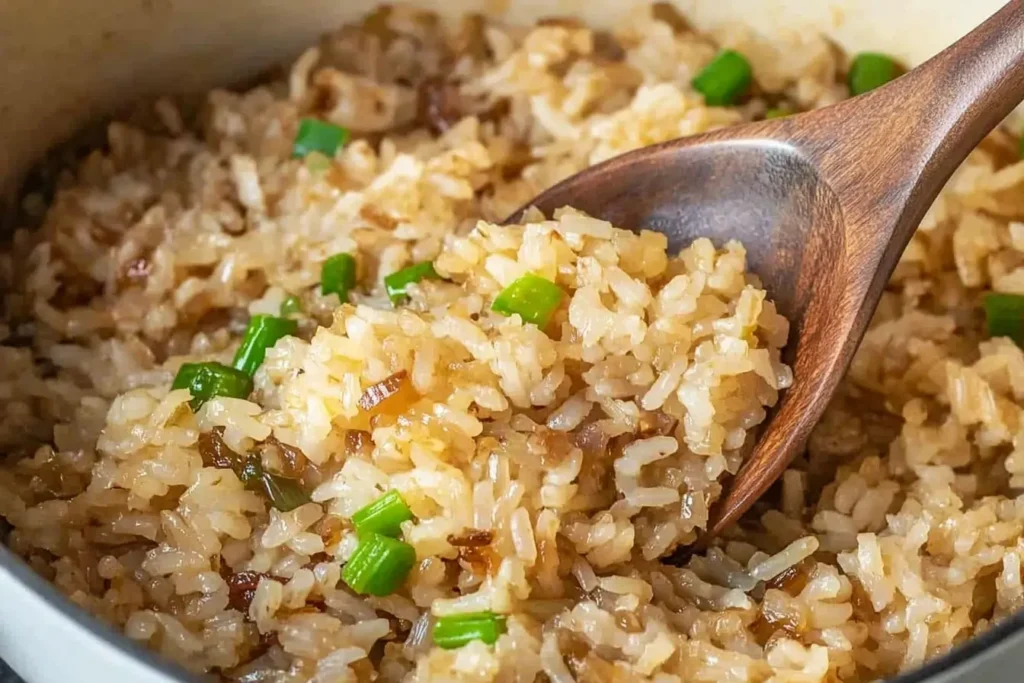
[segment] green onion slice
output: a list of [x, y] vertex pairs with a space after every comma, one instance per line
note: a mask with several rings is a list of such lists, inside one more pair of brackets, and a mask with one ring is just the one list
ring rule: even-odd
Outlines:
[[983, 303], [986, 315], [987, 329], [990, 337], [1009, 337], [1020, 345], [1024, 345], [1024, 296], [1012, 294], [996, 293], [990, 293], [985, 296]]
[[1020, 159], [1024, 159], [1024, 134], [1018, 139], [1018, 155]]
[[349, 298], [349, 292], [356, 285], [357, 267], [355, 258], [347, 253], [341, 253], [330, 257], [324, 262], [321, 272], [321, 292], [325, 295], [333, 293], [337, 294], [342, 303], [347, 302]]
[[242, 342], [234, 357], [233, 366], [249, 375], [253, 375], [265, 359], [267, 349], [271, 348], [283, 337], [296, 334], [298, 325], [296, 321], [284, 318], [267, 315], [254, 315], [250, 320]]
[[264, 472], [261, 480], [262, 490], [275, 508], [283, 512], [287, 512], [306, 504], [312, 500], [299, 481], [270, 473]]
[[399, 304], [407, 298], [407, 290], [409, 285], [425, 279], [440, 279], [431, 262], [421, 262], [390, 274], [384, 278], [385, 289], [393, 304]]
[[280, 306], [280, 317], [287, 317], [301, 313], [302, 309], [302, 304], [300, 299], [296, 296], [290, 295], [283, 300]]
[[859, 54], [853, 59], [848, 76], [848, 85], [852, 95], [859, 95], [865, 93], [893, 80], [902, 74], [904, 70], [895, 60], [888, 56], [880, 53], [865, 52]]
[[435, 644], [444, 649], [453, 649], [458, 648], [474, 640], [480, 640], [487, 644], [494, 644], [500, 635], [506, 631], [506, 617], [490, 612], [479, 612], [438, 618], [433, 631], [433, 637]]
[[565, 296], [563, 290], [551, 281], [532, 274], [526, 274], [513, 282], [499, 293], [492, 305], [492, 310], [506, 316], [516, 314], [520, 315], [524, 322], [532, 323], [543, 329], [548, 323]]
[[312, 152], [318, 152], [328, 157], [333, 157], [338, 149], [348, 142], [350, 135], [347, 129], [330, 123], [310, 118], [301, 119], [298, 131], [293, 143], [293, 156], [297, 158], [305, 157]]
[[204, 362], [202, 363], [186, 363], [181, 366], [172, 383], [172, 390], [188, 389], [192, 396], [190, 404], [193, 411], [198, 411], [204, 403], [216, 396], [221, 396], [246, 399], [252, 390], [252, 378], [243, 371], [215, 362]]
[[358, 594], [368, 594], [380, 597], [390, 595], [399, 589], [416, 563], [416, 552], [412, 546], [399, 540], [371, 532], [361, 535], [359, 544], [344, 568], [342, 576], [347, 585]]
[[412, 513], [398, 491], [392, 490], [372, 503], [358, 510], [351, 518], [358, 534], [362, 536], [368, 533], [375, 533], [390, 537], [397, 537], [401, 535], [401, 523], [413, 518]]
[[267, 472], [263, 468], [259, 456], [251, 455], [245, 461], [238, 474], [240, 479], [248, 489], [265, 495], [273, 507], [283, 512], [287, 512], [310, 502], [309, 496], [298, 481]]
[[722, 50], [691, 82], [692, 87], [704, 95], [706, 104], [713, 106], [724, 106], [733, 104], [746, 93], [752, 83], [753, 73], [751, 65], [743, 55], [733, 50]]

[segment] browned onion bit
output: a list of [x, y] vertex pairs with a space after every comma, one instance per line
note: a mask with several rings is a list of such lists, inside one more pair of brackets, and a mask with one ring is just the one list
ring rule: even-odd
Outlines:
[[453, 37], [452, 49], [457, 57], [468, 56], [475, 61], [483, 61], [490, 57], [490, 50], [485, 35], [485, 20], [482, 14], [467, 14], [461, 20], [459, 26]]
[[540, 18], [537, 22], [537, 25], [543, 27], [557, 27], [569, 29], [581, 29], [586, 28], [585, 24], [578, 18], [570, 16], [559, 16], [549, 16]]
[[593, 56], [612, 62], [620, 62], [624, 60], [626, 54], [624, 49], [611, 32], [599, 30], [593, 33]]
[[462, 534], [456, 535], [452, 534], [447, 537], [448, 542], [452, 545], [458, 547], [480, 547], [489, 545], [493, 542], [494, 535], [493, 531], [489, 530], [471, 529], [466, 529]]
[[360, 210], [360, 216], [367, 221], [375, 226], [388, 231], [393, 230], [399, 225], [399, 221], [390, 214], [372, 204], [366, 204]]
[[280, 645], [277, 632], [267, 632], [259, 635], [259, 638], [247, 655], [246, 660], [254, 660], [264, 655], [273, 647]]
[[261, 458], [268, 453], [273, 456], [272, 462], [278, 462], [282, 465], [280, 475], [290, 478], [300, 478], [309, 464], [307, 458], [301, 450], [278, 440], [275, 436], [271, 435], [264, 441], [256, 446], [255, 451]]
[[273, 579], [268, 574], [252, 571], [242, 571], [229, 575], [226, 579], [229, 591], [229, 606], [247, 615], [251, 603], [260, 580], [264, 578]]
[[468, 114], [468, 109], [461, 95], [458, 84], [448, 81], [440, 77], [431, 77], [423, 81], [420, 85], [418, 91], [417, 111], [418, 119], [438, 134], [446, 132]]
[[457, 548], [459, 553], [459, 560], [466, 565], [472, 568], [473, 571], [483, 575], [488, 575], [493, 574], [502, 560], [491, 546], [486, 546], [462, 546]]
[[368, 412], [397, 414], [409, 406], [415, 399], [414, 391], [408, 378], [408, 374], [405, 370], [401, 370], [384, 379], [370, 386], [365, 390], [358, 402], [359, 407]]
[[757, 642], [763, 646], [783, 637], [800, 639], [798, 638], [809, 629], [806, 620], [797, 614], [792, 614], [780, 612], [773, 609], [767, 600], [761, 606], [755, 619], [749, 627]]
[[610, 441], [610, 437], [601, 424], [594, 422], [585, 425], [575, 434], [574, 439], [575, 445], [581, 449], [585, 454], [595, 454], [603, 452], [608, 446]]
[[641, 436], [646, 437], [658, 435], [663, 436], [670, 435], [674, 430], [679, 420], [660, 410], [656, 410], [650, 412], [646, 411], [642, 412], [638, 421], [638, 431]]
[[671, 2], [656, 2], [651, 7], [651, 11], [653, 18], [669, 25], [676, 34], [692, 31], [692, 27], [689, 22], [678, 10]]
[[209, 432], [200, 433], [198, 440], [198, 449], [205, 466], [226, 469], [235, 469], [241, 464], [241, 457], [227, 446], [223, 440], [223, 427], [216, 427]]
[[362, 430], [347, 430], [345, 437], [345, 448], [348, 455], [368, 454], [372, 447], [372, 438], [370, 433]]
[[802, 591], [809, 581], [816, 564], [815, 560], [809, 557], [799, 563], [788, 568], [772, 579], [766, 582], [767, 587], [782, 590], [791, 595], [796, 596]]
[[502, 176], [506, 181], [511, 180], [521, 175], [525, 168], [534, 163], [536, 160], [533, 155], [532, 150], [529, 146], [523, 143], [513, 143], [508, 153], [500, 163]]
[[314, 533], [320, 535], [323, 540], [325, 547], [330, 547], [340, 541], [347, 526], [343, 518], [330, 514], [323, 517], [313, 528]]
[[391, 5], [382, 5], [366, 16], [363, 21], [362, 27], [365, 32], [376, 37], [380, 40], [381, 47], [385, 49], [399, 36], [398, 32], [390, 26], [390, 21], [392, 10]]

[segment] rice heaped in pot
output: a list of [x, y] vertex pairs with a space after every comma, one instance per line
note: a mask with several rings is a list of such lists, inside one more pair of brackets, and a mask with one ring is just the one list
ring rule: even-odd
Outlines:
[[[567, 208], [547, 217], [529, 211], [522, 225], [500, 226], [502, 218], [555, 181], [618, 152], [786, 110], [815, 108], [845, 97], [845, 59], [820, 38], [806, 35], [784, 50], [737, 31], [704, 37], [660, 3], [609, 34], [560, 18], [525, 29], [469, 16], [454, 27], [405, 7], [383, 9], [302, 54], [285, 78], [242, 93], [213, 91], [198, 110], [165, 100], [109, 127], [107, 145], [61, 173], [52, 200], [30, 193], [23, 206], [41, 227], [20, 231], [2, 257], [5, 299], [0, 366], [1, 513], [10, 524], [9, 545], [76, 602], [188, 668], [250, 683], [365, 681], [863, 681], [891, 675], [947, 650], [1021, 605], [1024, 519], [1018, 439], [1024, 396], [1024, 353], [1010, 340], [983, 332], [982, 293], [1024, 294], [1024, 165], [1007, 155], [1015, 144], [1003, 130], [990, 137], [957, 174], [909, 245], [844, 385], [803, 456], [740, 525], [680, 568], [672, 558], [706, 525], [708, 510], [752, 446], [758, 424], [793, 378], [779, 357], [789, 328], [746, 265], [742, 244], [698, 240], [676, 255], [660, 234], [624, 230]], [[739, 51], [753, 63], [756, 87], [737, 107], [708, 106], [689, 84], [722, 46]], [[279, 331], [260, 357], [245, 356], [256, 319]], [[337, 149], [296, 154], [297, 138], [315, 147], [336, 134]]]

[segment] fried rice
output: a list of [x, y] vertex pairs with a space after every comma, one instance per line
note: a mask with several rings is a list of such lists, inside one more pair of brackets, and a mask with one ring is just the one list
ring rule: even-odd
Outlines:
[[[793, 377], [781, 358], [789, 327], [746, 264], [742, 243], [697, 240], [676, 255], [661, 234], [626, 230], [568, 208], [503, 226], [502, 219], [549, 185], [591, 164], [645, 145], [761, 117], [770, 107], [817, 108], [845, 98], [847, 60], [820, 36], [801, 35], [769, 43], [740, 28], [702, 36], [663, 3], [607, 33], [561, 17], [523, 28], [470, 15], [454, 25], [405, 7], [384, 8], [323, 38], [281, 75], [251, 90], [210, 92], [200, 106], [164, 99], [109, 126], [105, 145], [59, 173], [55, 193], [24, 196], [25, 225], [0, 256], [4, 296], [0, 374], [0, 512], [10, 526], [7, 544], [72, 600], [188, 669], [246, 683], [365, 681], [627, 681], [760, 682], [869, 681], [912, 668], [980, 632], [1024, 603], [1024, 461], [1017, 437], [1024, 424], [1024, 353], [1009, 339], [985, 335], [980, 300], [987, 291], [1024, 293], [1024, 170], [1008, 132], [996, 131], [964, 164], [926, 217], [898, 266], [846, 380], [802, 456], [742, 523], [680, 567], [669, 560], [707, 524], [709, 510], [756, 440], [757, 428]], [[396, 490], [413, 516], [401, 523], [401, 539], [415, 550], [415, 565], [399, 589], [384, 596], [358, 595], [341, 576], [360, 543], [355, 512]], [[215, 397], [194, 410], [190, 390], [171, 386], [183, 363], [230, 362], [251, 315], [277, 315], [288, 297], [298, 298], [297, 329], [268, 350], [247, 398]], [[739, 51], [753, 63], [756, 89], [739, 107], [709, 107], [688, 84], [723, 46]], [[529, 272], [555, 283], [566, 296], [546, 326], [491, 310], [498, 293]], [[438, 620], [481, 611], [503, 616], [501, 635], [447, 650], [433, 641]], [[245, 456], [303, 488], [308, 502], [282, 510], [226, 463]], [[354, 137], [332, 157], [292, 158], [299, 121], [310, 116], [345, 127]], [[319, 287], [323, 262], [341, 252], [357, 256], [358, 282], [347, 302]], [[410, 285], [405, 302], [389, 302], [384, 277], [427, 260], [439, 276]]]

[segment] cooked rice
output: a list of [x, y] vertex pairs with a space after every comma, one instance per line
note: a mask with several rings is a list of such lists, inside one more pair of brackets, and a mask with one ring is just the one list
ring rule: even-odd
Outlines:
[[[779, 489], [712, 548], [680, 568], [663, 561], [704, 527], [724, 480], [740, 466], [768, 409], [793, 379], [780, 357], [789, 327], [745, 265], [743, 246], [699, 240], [671, 255], [661, 234], [629, 232], [569, 209], [502, 227], [501, 219], [542, 189], [592, 163], [644, 145], [756, 118], [781, 99], [806, 110], [844, 98], [843, 59], [816, 35], [779, 50], [741, 31], [703, 37], [657, 5], [608, 35], [562, 19], [527, 29], [469, 18], [447, 28], [425, 13], [394, 7], [331, 35], [299, 58], [287, 78], [243, 93], [214, 91], [197, 117], [164, 99], [138, 121], [111, 124], [108, 145], [65, 172], [38, 229], [20, 231], [2, 258], [5, 300], [0, 357], [0, 442], [8, 456], [0, 474], [0, 512], [11, 525], [8, 545], [75, 601], [188, 669], [253, 682], [627, 680], [730, 682], [869, 681], [913, 667], [977, 633], [1024, 604], [1021, 563], [1024, 552], [1024, 459], [1018, 437], [1024, 422], [1024, 352], [1008, 340], [984, 338], [978, 297], [987, 290], [1024, 293], [1024, 163], [1006, 157], [1007, 133], [995, 132], [957, 173], [908, 246], [839, 395]], [[182, 362], [231, 359], [249, 314], [276, 312], [287, 294], [302, 296], [301, 330], [269, 350], [249, 400], [216, 398], [193, 414], [187, 390], [169, 390]], [[339, 579], [358, 542], [350, 520], [353, 512], [394, 488], [416, 514], [402, 529], [419, 562], [401, 591], [383, 598], [359, 598]], [[237, 453], [257, 452], [269, 470], [292, 467], [313, 501], [282, 513], [209, 459], [211, 438]], [[753, 60], [759, 90], [741, 108], [708, 108], [687, 84], [721, 45], [738, 49]], [[500, 289], [529, 271], [555, 281], [570, 295], [546, 330], [490, 311]], [[431, 646], [435, 617], [482, 610], [508, 615], [507, 630], [492, 647], [477, 640], [454, 651]], [[328, 163], [290, 158], [298, 119], [312, 114], [348, 127], [357, 137]], [[358, 253], [361, 285], [346, 306], [317, 289], [323, 260], [338, 252]], [[393, 309], [382, 290], [383, 275], [429, 259], [445, 279], [420, 282], [407, 304]], [[412, 392], [400, 411], [372, 416], [359, 405], [366, 388], [402, 371]]]

